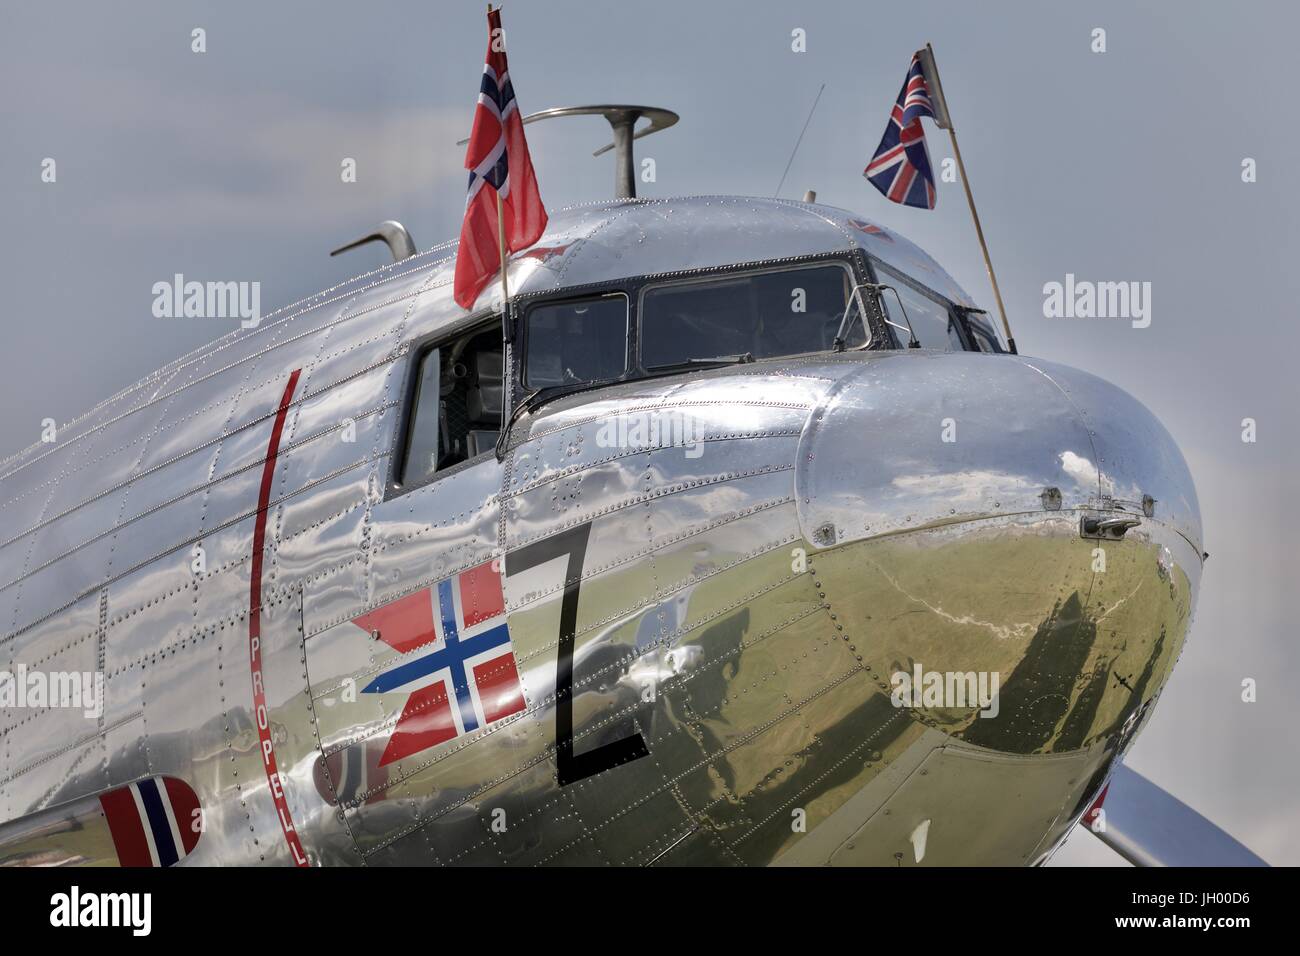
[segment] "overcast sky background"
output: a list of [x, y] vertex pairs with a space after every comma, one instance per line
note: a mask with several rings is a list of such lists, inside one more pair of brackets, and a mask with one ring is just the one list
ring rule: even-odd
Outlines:
[[[638, 143], [638, 155], [656, 159], [657, 183], [639, 183], [641, 196], [713, 193], [772, 195], [820, 84], [827, 84], [781, 195], [798, 199], [806, 189], [906, 234], [937, 258], [989, 310], [994, 305], [959, 183], [941, 183], [935, 212], [890, 205], [862, 177], [915, 48], [931, 40], [1021, 351], [1091, 370], [1129, 390], [1157, 413], [1181, 445], [1197, 482], [1209, 554], [1194, 633], [1155, 715], [1129, 762], [1276, 863], [1300, 864], [1300, 763], [1297, 759], [1296, 506], [1299, 257], [1296, 8], [1279, 3], [1091, 3], [1088, 11], [1041, 3], [526, 2], [506, 0], [504, 11], [515, 90], [524, 111], [609, 101], [664, 106], [682, 113], [679, 126]], [[192, 280], [260, 280], [264, 313], [385, 262], [382, 246], [331, 259], [327, 252], [389, 217], [405, 222], [421, 248], [456, 236], [465, 195], [460, 138], [468, 134], [485, 47], [484, 2], [6, 2], [0, 9], [0, 279], [2, 295], [0, 458], [38, 439], [43, 417], [64, 422], [170, 360], [230, 330], [229, 321], [153, 319], [151, 286], [180, 272]], [[609, 138], [603, 119], [578, 117], [528, 127], [543, 198], [550, 207], [612, 196], [612, 158], [589, 155]], [[1122, 320], [1044, 319], [1043, 283], [1078, 279], [1152, 282], [1152, 325], [1141, 330]], [[1119, 858], [1080, 831], [1056, 862], [1109, 863]], [[946, 135], [926, 125], [934, 164], [951, 154]], [[357, 159], [358, 183], [340, 182], [342, 158]], [[1241, 182], [1242, 158], [1258, 160], [1258, 183]], [[1240, 441], [1244, 417], [1257, 419], [1258, 443]], [[192, 28], [207, 30], [207, 53], [191, 53]], [[1258, 680], [1258, 702], [1240, 701], [1244, 677]], [[57, 160], [57, 183], [40, 182], [43, 158]], [[791, 52], [792, 29], [807, 31], [807, 53]], [[1095, 27], [1107, 31], [1107, 53], [1090, 51]]]

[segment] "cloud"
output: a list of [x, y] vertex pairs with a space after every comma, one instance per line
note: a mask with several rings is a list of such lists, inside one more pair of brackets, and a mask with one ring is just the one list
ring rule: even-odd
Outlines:
[[1100, 477], [1098, 469], [1090, 460], [1079, 455], [1072, 451], [1067, 450], [1059, 455], [1063, 470], [1081, 486], [1093, 488], [1099, 487]]
[[[29, 99], [9, 99], [3, 119], [28, 133], [24, 138], [48, 141], [52, 135], [44, 128], [50, 114], [76, 116], [76, 124], [60, 127], [63, 182], [85, 184], [92, 193], [85, 205], [83, 224], [122, 233], [164, 235], [232, 227], [253, 230], [331, 226], [347, 222], [369, 225], [417, 202], [426, 207], [432, 197], [458, 197], [464, 193], [463, 147], [455, 145], [468, 131], [471, 109], [420, 105], [392, 106], [383, 109], [304, 102], [283, 92], [250, 93], [230, 90], [142, 84], [137, 74], [73, 73]], [[357, 161], [357, 182], [344, 184], [340, 174], [344, 157]]]
[[1037, 496], [1042, 490], [1042, 485], [1016, 474], [991, 470], [967, 470], [959, 472], [932, 474], [898, 475], [892, 479], [891, 485], [905, 495], [916, 497], [918, 501], [924, 499], [935, 499], [970, 508], [981, 507], [989, 501], [1000, 497], [1013, 498], [1027, 494]]

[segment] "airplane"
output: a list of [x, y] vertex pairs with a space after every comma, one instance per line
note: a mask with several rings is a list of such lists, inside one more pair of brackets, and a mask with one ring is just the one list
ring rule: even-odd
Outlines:
[[[542, 117], [601, 114], [615, 127], [616, 197], [553, 211], [544, 237], [508, 262], [509, 300], [492, 284], [469, 311], [452, 301], [455, 241], [421, 251], [393, 220], [351, 245], [382, 239], [396, 260], [304, 299], [167, 365], [0, 464], [0, 705], [0, 864], [125, 866], [214, 865], [1042, 865], [1079, 825], [1138, 863], [1263, 863], [1254, 853], [1121, 762], [1152, 712], [1187, 639], [1206, 555], [1193, 479], [1175, 441], [1147, 407], [1092, 373], [1011, 352], [986, 314], [935, 260], [892, 228], [819, 202], [726, 195], [636, 199], [631, 141], [677, 121], [671, 110], [616, 105], [547, 110]], [[76, 700], [81, 674], [101, 682]]]

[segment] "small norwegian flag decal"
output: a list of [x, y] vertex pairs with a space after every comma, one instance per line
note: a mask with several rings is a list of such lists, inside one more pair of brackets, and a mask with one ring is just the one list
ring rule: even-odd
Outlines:
[[193, 790], [187, 783], [173, 777], [150, 777], [100, 795], [99, 800], [110, 831], [120, 866], [126, 867], [165, 867], [173, 865], [193, 851], [201, 834], [200, 804]]
[[402, 655], [361, 689], [363, 693], [408, 695], [377, 767], [382, 767], [468, 733], [524, 710], [527, 706], [517, 668], [507, 622], [500, 574], [488, 562], [353, 619], [353, 623], [380, 639]]
[[855, 218], [851, 218], [846, 221], [849, 226], [867, 235], [892, 243], [894, 240], [886, 230], [874, 224], [867, 221]]

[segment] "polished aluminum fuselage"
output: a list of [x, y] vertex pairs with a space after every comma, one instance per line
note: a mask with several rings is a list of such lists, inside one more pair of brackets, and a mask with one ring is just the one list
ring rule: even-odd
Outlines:
[[[268, 436], [291, 369], [303, 370], [273, 469], [261, 584], [261, 668], [279, 777], [295, 830], [311, 864], [1037, 863], [1058, 844], [1145, 718], [1177, 658], [1192, 617], [1202, 561], [1196, 493], [1178, 448], [1152, 415], [1124, 392], [1084, 372], [1020, 356], [897, 350], [820, 354], [632, 382], [558, 399], [517, 423], [502, 459], [484, 455], [402, 494], [390, 481], [414, 343], [479, 321], [491, 302], [468, 314], [451, 303], [452, 249], [440, 248], [325, 292], [171, 365], [0, 466], [2, 664], [106, 674], [105, 711], [96, 720], [60, 707], [3, 714], [0, 824], [156, 774], [186, 779], [203, 805], [204, 835], [187, 863], [290, 863], [292, 854], [267, 776], [250, 686], [248, 626], [254, 526]], [[622, 276], [679, 275], [735, 262], [781, 263], [856, 249], [889, 262], [959, 305], [974, 304], [931, 259], [903, 239], [828, 207], [728, 197], [595, 204], [557, 213], [537, 255], [512, 263], [512, 287], [528, 296], [588, 287]], [[396, 655], [352, 624], [359, 615], [487, 561], [499, 565], [526, 710], [392, 765], [375, 766], [402, 704], [383, 695], [354, 693]], [[639, 733], [649, 754], [568, 784], [557, 779], [555, 678], [567, 568], [561, 559], [514, 571], [510, 556], [579, 527], [587, 528], [574, 635], [572, 717], [576, 752]], [[892, 676], [915, 670], [1000, 674], [999, 716], [982, 718], [977, 707], [895, 706]], [[1114, 541], [1081, 536], [1081, 519], [1121, 516], [1140, 522]], [[604, 425], [630, 415], [661, 425], [611, 446]]]

